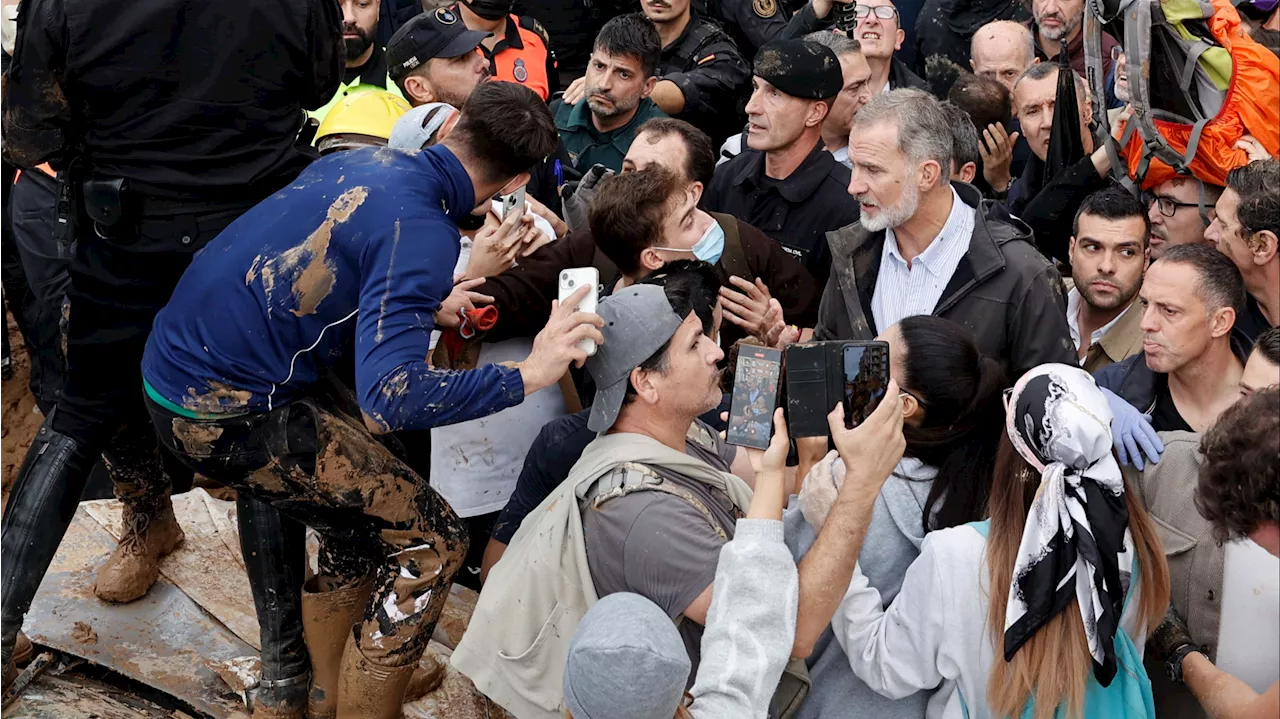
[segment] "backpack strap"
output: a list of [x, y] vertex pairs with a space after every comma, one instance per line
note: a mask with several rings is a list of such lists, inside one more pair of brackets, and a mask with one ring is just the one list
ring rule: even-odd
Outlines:
[[750, 281], [756, 278], [751, 269], [741, 242], [738, 220], [731, 215], [721, 213], [711, 212], [713, 219], [718, 223], [725, 233], [725, 246], [719, 264], [730, 276], [738, 276]]
[[658, 491], [680, 498], [689, 504], [703, 516], [716, 534], [724, 541], [728, 541], [727, 533], [718, 523], [704, 502], [685, 489], [665, 481], [656, 471], [647, 466], [632, 462], [626, 462], [619, 466], [620, 471], [610, 471], [597, 480], [587, 491], [583, 501], [592, 508], [598, 509], [608, 501], [637, 492], [646, 491]]

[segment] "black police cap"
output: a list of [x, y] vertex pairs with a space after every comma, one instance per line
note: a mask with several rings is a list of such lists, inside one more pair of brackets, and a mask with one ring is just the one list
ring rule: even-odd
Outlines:
[[414, 17], [393, 34], [386, 47], [386, 56], [389, 74], [393, 80], [399, 80], [420, 65], [436, 57], [449, 58], [456, 57], [475, 50], [482, 40], [489, 37], [491, 33], [468, 30], [455, 12], [449, 8], [445, 7], [430, 11], [426, 11]]

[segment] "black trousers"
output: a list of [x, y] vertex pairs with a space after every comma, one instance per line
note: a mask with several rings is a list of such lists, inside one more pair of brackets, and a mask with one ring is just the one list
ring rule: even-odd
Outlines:
[[52, 410], [61, 392], [65, 379], [65, 355], [63, 344], [65, 333], [64, 310], [69, 308], [67, 295], [70, 284], [70, 266], [74, 251], [74, 244], [61, 242], [57, 236], [57, 181], [39, 170], [31, 170], [22, 173], [15, 183], [7, 207], [8, 219], [12, 224], [13, 244], [33, 296], [31, 310], [32, 336], [28, 337], [31, 363], [30, 387], [40, 409], [47, 416]]

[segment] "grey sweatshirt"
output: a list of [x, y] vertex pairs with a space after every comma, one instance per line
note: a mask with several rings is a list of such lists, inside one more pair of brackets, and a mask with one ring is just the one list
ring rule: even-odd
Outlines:
[[701, 661], [691, 693], [694, 699], [689, 709], [695, 719], [764, 719], [780, 678], [790, 656], [796, 629], [799, 587], [797, 567], [783, 539], [783, 522], [763, 519], [741, 519], [736, 522], [734, 538], [722, 547], [717, 566], [712, 599], [701, 644]]
[[[871, 585], [878, 589], [886, 608], [898, 593], [907, 569], [919, 554], [924, 535], [922, 513], [936, 472], [907, 457], [885, 483], [874, 505], [871, 520], [859, 557], [859, 566]], [[847, 719], [923, 719], [930, 692], [921, 692], [900, 700], [891, 700], [875, 692], [854, 675], [848, 659], [829, 626], [817, 641], [807, 663], [812, 686], [809, 695], [799, 710], [796, 719], [826, 719], [832, 717]], [[797, 564], [816, 541], [817, 535], [794, 502], [784, 515], [786, 541]]]

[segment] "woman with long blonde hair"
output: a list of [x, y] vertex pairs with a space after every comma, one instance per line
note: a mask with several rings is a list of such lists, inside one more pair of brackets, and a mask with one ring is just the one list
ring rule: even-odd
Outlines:
[[1024, 375], [1006, 397], [1006, 431], [997, 461], [987, 520], [929, 533], [894, 602], [884, 611], [878, 593], [858, 571], [831, 625], [858, 678], [891, 699], [939, 686], [926, 716], [1012, 719], [1154, 717], [1151, 689], [1140, 658], [1147, 636], [1162, 620], [1169, 598], [1168, 569], [1151, 520], [1123, 479], [1112, 452], [1110, 407], [1090, 375], [1071, 365], [1042, 365]]

